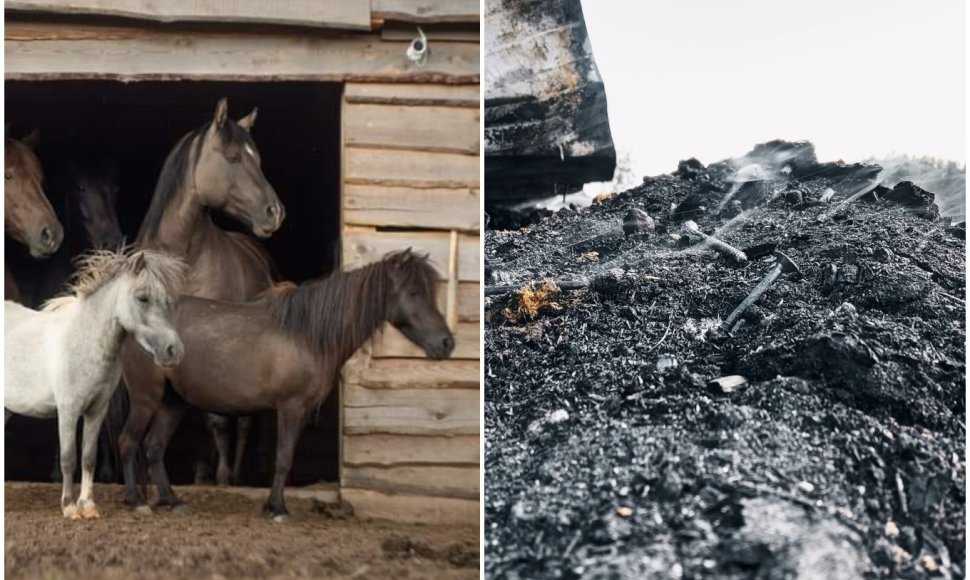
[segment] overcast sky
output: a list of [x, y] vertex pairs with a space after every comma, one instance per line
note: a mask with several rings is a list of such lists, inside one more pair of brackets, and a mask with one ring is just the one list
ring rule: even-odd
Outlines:
[[614, 142], [619, 152], [630, 151], [637, 175], [661, 174], [675, 169], [678, 160], [695, 156], [705, 163], [741, 155], [753, 145], [773, 138], [808, 139], [815, 143], [820, 160], [856, 160], [895, 152], [965, 161], [965, 0], [802, 0], [583, 0], [583, 9], [597, 64], [605, 83]]

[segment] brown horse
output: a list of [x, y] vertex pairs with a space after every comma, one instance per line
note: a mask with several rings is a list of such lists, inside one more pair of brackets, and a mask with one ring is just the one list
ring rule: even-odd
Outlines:
[[[255, 236], [267, 238], [280, 227], [286, 211], [262, 172], [260, 155], [250, 133], [256, 118], [256, 109], [237, 122], [229, 119], [226, 98], [218, 102], [213, 119], [182, 138], [168, 156], [163, 166], [150, 206], [137, 237], [137, 247], [160, 250], [185, 259], [189, 266], [184, 295], [231, 301], [252, 300], [272, 285], [272, 263], [259, 242], [243, 234], [223, 230], [213, 221], [212, 211], [221, 211], [248, 225]], [[218, 484], [229, 484], [229, 419], [211, 415], [206, 419], [219, 453]], [[237, 480], [250, 418], [241, 419], [232, 479]]]
[[[37, 133], [33, 132], [21, 141], [5, 136], [5, 185], [4, 190], [5, 212], [5, 232], [15, 240], [27, 246], [33, 258], [46, 258], [58, 249], [63, 239], [63, 229], [43, 189], [43, 174], [40, 162], [32, 149], [37, 143]], [[19, 293], [9, 269], [5, 265], [5, 299], [19, 300]]]
[[159, 505], [176, 508], [184, 506], [171, 487], [162, 459], [167, 445], [188, 406], [231, 416], [275, 409], [277, 416], [276, 468], [271, 491], [263, 511], [280, 522], [288, 517], [283, 495], [297, 440], [305, 425], [337, 384], [342, 365], [385, 322], [389, 322], [434, 359], [448, 358], [454, 347], [454, 339], [435, 304], [437, 274], [426, 258], [406, 251], [390, 254], [380, 261], [349, 272], [341, 272], [297, 286], [280, 285], [255, 302], [235, 303], [183, 297], [176, 312], [176, 328], [185, 345], [185, 354], [179, 366], [165, 370], [153, 364], [151, 357], [130, 340], [123, 349], [123, 375], [129, 391], [131, 411], [120, 440], [126, 483], [126, 503], [144, 512], [150, 512], [140, 487], [135, 484], [134, 460], [138, 442], [143, 439], [150, 471], [159, 492]]

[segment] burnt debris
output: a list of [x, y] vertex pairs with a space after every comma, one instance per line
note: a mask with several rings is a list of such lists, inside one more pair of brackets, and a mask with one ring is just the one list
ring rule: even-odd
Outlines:
[[[489, 296], [485, 309], [485, 448], [486, 574], [491, 577], [809, 578], [961, 578], [965, 576], [965, 228], [937, 215], [933, 192], [894, 182], [865, 190], [880, 171], [871, 165], [818, 162], [810, 145], [779, 142], [760, 146], [741, 159], [707, 165], [684, 164], [678, 175], [659, 176], [588, 209], [560, 211], [522, 230], [485, 232], [485, 258], [495, 266], [495, 283], [520, 289], [532, 280], [590, 280], [587, 286], [554, 296], [556, 305], [513, 320], [503, 313], [516, 305], [515, 293]], [[716, 341], [721, 323], [770, 269], [777, 250], [799, 265], [802, 276], [779, 276], [740, 317], [729, 341]], [[748, 257], [746, 264], [682, 243], [680, 233], [689, 218], [706, 232], [721, 232]], [[630, 207], [645, 208], [655, 223], [655, 236], [627, 236], [619, 227]], [[749, 182], [754, 193], [733, 205]], [[596, 261], [580, 261], [578, 257], [596, 251]]]

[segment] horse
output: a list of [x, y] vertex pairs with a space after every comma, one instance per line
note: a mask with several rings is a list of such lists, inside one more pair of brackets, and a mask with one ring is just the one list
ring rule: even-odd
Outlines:
[[[39, 160], [33, 150], [39, 140], [35, 130], [22, 140], [14, 139], [5, 134], [5, 185], [4, 190], [5, 212], [5, 231], [8, 236], [28, 247], [31, 257], [38, 259], [47, 258], [59, 248], [64, 236], [63, 228], [43, 190], [43, 171]], [[19, 300], [20, 295], [15, 279], [5, 264], [5, 299]]]
[[[17, 274], [22, 274], [20, 286], [24, 304], [34, 307], [63, 292], [73, 272], [73, 260], [91, 249], [116, 249], [122, 247], [124, 239], [122, 234], [116, 207], [119, 184], [117, 166], [114, 159], [95, 153], [73, 152], [68, 156], [49, 162], [50, 199], [62, 218], [65, 234], [61, 247], [48, 260], [22, 265]], [[102, 430], [98, 442], [98, 469], [96, 481], [110, 482], [116, 479], [111, 465], [115, 463], [108, 430]], [[61, 483], [60, 458], [55, 456], [51, 474], [52, 481]]]
[[[217, 104], [213, 119], [181, 138], [168, 155], [160, 174], [151, 203], [136, 240], [138, 247], [162, 250], [185, 259], [189, 267], [184, 294], [220, 300], [237, 301], [251, 300], [272, 285], [274, 268], [267, 253], [259, 243], [246, 235], [221, 229], [212, 219], [212, 211], [221, 211], [248, 225], [257, 238], [267, 238], [280, 227], [285, 217], [285, 211], [274, 190], [262, 173], [260, 154], [250, 134], [257, 115], [256, 109], [237, 122], [228, 118], [228, 102], [224, 97]], [[220, 484], [238, 483], [245, 441], [251, 418], [240, 418], [234, 464], [230, 473], [229, 462], [229, 418], [209, 414], [205, 420], [215, 442], [219, 457], [216, 481]]]
[[70, 519], [99, 518], [92, 491], [98, 435], [112, 395], [121, 376], [120, 353], [127, 337], [151, 354], [153, 363], [164, 367], [178, 364], [185, 349], [171, 321], [184, 271], [182, 261], [155, 252], [101, 251], [88, 254], [82, 259], [70, 294], [51, 300], [39, 312], [8, 300], [5, 304], [4, 395], [5, 423], [13, 413], [37, 418], [57, 417], [58, 423], [62, 474], [73, 474], [75, 469], [76, 429], [79, 417], [83, 417], [81, 490], [74, 498], [72, 477], [63, 478], [61, 506], [64, 517]]
[[159, 492], [158, 508], [185, 509], [184, 503], [174, 494], [163, 461], [166, 447], [186, 409], [193, 408], [225, 415], [249, 414], [275, 409], [277, 420], [275, 471], [270, 494], [262, 510], [276, 522], [289, 519], [283, 496], [298, 436], [337, 384], [342, 365], [387, 321], [434, 359], [448, 358], [455, 347], [454, 338], [435, 304], [437, 273], [426, 258], [408, 250], [389, 254], [379, 261], [348, 272], [339, 272], [298, 285], [286, 284], [276, 285], [252, 302], [237, 303], [182, 296], [175, 317], [177, 331], [186, 343], [186, 355], [178, 366], [161, 369], [129, 342], [123, 347], [122, 368], [129, 395], [131, 413], [119, 439], [126, 486], [125, 503], [141, 512], [151, 513], [134, 475], [134, 457], [139, 442], [144, 442], [150, 474]]

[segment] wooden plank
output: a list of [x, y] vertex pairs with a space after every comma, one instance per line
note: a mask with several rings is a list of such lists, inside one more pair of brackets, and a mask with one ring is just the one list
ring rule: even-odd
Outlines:
[[449, 244], [449, 254], [446, 303], [445, 315], [449, 330], [453, 333], [457, 331], [458, 317], [458, 286], [459, 282], [458, 278], [459, 244], [458, 232], [455, 230], [451, 230]]
[[[447, 24], [437, 25], [422, 26], [423, 31], [430, 44], [439, 41], [480, 42], [480, 33], [476, 25]], [[415, 24], [400, 22], [389, 22], [381, 27], [381, 38], [386, 41], [402, 41], [409, 42], [418, 36]]]
[[345, 98], [348, 103], [358, 103], [463, 107], [479, 109], [480, 97], [480, 85], [461, 85], [455, 86], [436, 84], [408, 84], [348, 83], [345, 88]]
[[19, 23], [8, 21], [5, 26], [5, 78], [9, 80], [105, 79], [125, 81], [194, 79], [244, 81], [270, 80], [357, 81], [462, 84], [479, 82], [479, 46], [471, 43], [438, 43], [424, 67], [417, 67], [404, 57], [405, 43], [382, 42], [378, 34], [299, 34], [288, 31], [191, 30], [173, 27], [139, 28], [88, 24]]
[[288, 0], [284, 2], [267, 2], [260, 0], [169, 0], [161, 2], [150, 0], [10, 0], [4, 3], [4, 9], [9, 12], [25, 11], [63, 15], [107, 16], [166, 22], [238, 22], [369, 30], [371, 13], [369, 3], [365, 1], [325, 0]]
[[455, 229], [466, 232], [479, 232], [481, 223], [480, 192], [479, 188], [417, 188], [348, 184], [344, 186], [343, 207], [345, 224], [451, 230]]
[[[459, 322], [478, 322], [480, 319], [481, 305], [481, 289], [479, 284], [470, 282], [463, 282], [459, 284], [458, 293], [458, 316]], [[443, 304], [442, 300], [443, 293], [439, 286], [439, 307]]]
[[476, 435], [455, 436], [449, 437], [374, 434], [370, 435], [346, 435], [343, 439], [343, 465], [370, 466], [447, 464], [479, 466], [480, 462], [480, 437]]
[[350, 435], [380, 433], [412, 435], [476, 435], [480, 432], [479, 419], [479, 390], [473, 389], [370, 389], [357, 385], [343, 384], [344, 433]]
[[[371, 229], [346, 226], [343, 233], [343, 264], [345, 269], [353, 269], [382, 259], [388, 253], [409, 248], [418, 253], [428, 254], [431, 262], [443, 280], [447, 280], [447, 270], [449, 246], [449, 234], [444, 232], [403, 232], [397, 231], [381, 232]], [[479, 236], [460, 235], [461, 244], [459, 258], [459, 279], [463, 281], [479, 281], [481, 276]]]
[[436, 388], [455, 388], [476, 389], [480, 388], [480, 361], [476, 359], [450, 359], [439, 361], [416, 358], [373, 358], [368, 365], [353, 377], [353, 382], [365, 387], [375, 389]]
[[479, 495], [479, 487], [480, 472], [478, 466], [391, 466], [387, 467], [373, 466], [349, 466], [345, 465], [342, 470], [342, 486], [353, 488], [368, 489], [393, 494], [409, 494], [468, 499], [477, 499]]
[[[424, 350], [413, 343], [397, 330], [386, 323], [382, 333], [373, 338], [372, 356], [376, 358], [422, 358], [426, 356]], [[454, 351], [450, 358], [459, 359], [479, 359], [481, 355], [480, 342], [480, 327], [478, 323], [460, 323], [454, 335], [456, 343]]]
[[466, 525], [477, 529], [479, 525], [480, 505], [478, 500], [412, 495], [392, 495], [370, 490], [343, 488], [340, 497], [354, 507], [355, 516], [364, 519], [382, 519], [401, 522], [437, 525]]
[[344, 176], [345, 183], [422, 188], [477, 188], [479, 184], [479, 157], [462, 154], [347, 147], [346, 152], [346, 172]]
[[480, 148], [480, 115], [478, 109], [451, 107], [362, 104], [352, 104], [345, 109], [345, 144], [353, 146], [399, 149], [478, 155]]
[[371, 4], [373, 16], [387, 20], [393, 20], [413, 22], [478, 22], [480, 18], [480, 6], [478, 0], [372, 0]]

